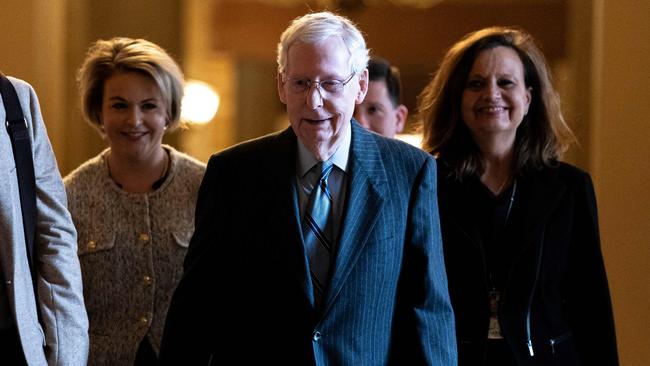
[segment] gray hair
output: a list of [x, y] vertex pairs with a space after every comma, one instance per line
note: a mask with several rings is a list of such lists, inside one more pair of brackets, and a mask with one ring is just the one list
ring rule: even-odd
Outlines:
[[288, 59], [288, 49], [294, 42], [298, 41], [310, 44], [318, 43], [332, 36], [337, 36], [341, 38], [346, 46], [350, 54], [349, 62], [351, 70], [355, 73], [361, 73], [367, 66], [369, 56], [369, 52], [362, 34], [352, 21], [342, 16], [337, 15], [330, 12], [319, 12], [304, 15], [293, 20], [291, 24], [283, 33], [278, 44], [277, 51], [278, 72], [282, 74], [286, 71]]

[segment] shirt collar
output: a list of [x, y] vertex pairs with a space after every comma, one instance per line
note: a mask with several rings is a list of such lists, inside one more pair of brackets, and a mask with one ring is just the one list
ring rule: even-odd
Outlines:
[[[351, 123], [348, 123], [348, 125], [343, 132], [339, 146], [332, 156], [328, 160], [330, 161], [343, 172], [346, 172], [351, 143]], [[303, 143], [298, 139], [298, 164], [297, 168], [298, 176], [303, 177], [314, 165], [318, 163], [317, 159], [315, 157]]]

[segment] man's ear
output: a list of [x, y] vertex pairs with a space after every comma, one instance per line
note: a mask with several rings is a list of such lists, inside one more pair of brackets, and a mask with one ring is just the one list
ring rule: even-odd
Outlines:
[[405, 123], [407, 119], [408, 115], [408, 108], [404, 105], [402, 104], [397, 107], [395, 111], [396, 115], [396, 133], [401, 133], [405, 127]]
[[359, 79], [359, 90], [355, 99], [355, 103], [357, 104], [361, 104], [365, 98], [366, 95], [368, 90], [369, 81], [368, 80], [368, 70], [364, 69], [362, 73], [360, 73], [358, 77]]
[[280, 101], [284, 104], [286, 104], [286, 92], [284, 88], [284, 84], [282, 80], [282, 74], [278, 72], [277, 77], [277, 83], [278, 93]]

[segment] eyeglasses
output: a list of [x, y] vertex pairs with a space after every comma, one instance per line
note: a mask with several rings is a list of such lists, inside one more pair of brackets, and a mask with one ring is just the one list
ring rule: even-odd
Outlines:
[[331, 95], [337, 95], [341, 93], [346, 85], [349, 83], [356, 74], [354, 72], [344, 81], [334, 79], [330, 80], [313, 81], [307, 78], [283, 78], [283, 82], [288, 85], [289, 89], [292, 93], [299, 94], [306, 93], [310, 90], [312, 85], [316, 85], [320, 94], [325, 93]]

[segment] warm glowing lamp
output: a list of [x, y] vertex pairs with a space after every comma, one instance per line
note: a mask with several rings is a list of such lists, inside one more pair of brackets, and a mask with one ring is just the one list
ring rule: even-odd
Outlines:
[[204, 124], [210, 122], [216, 114], [219, 106], [220, 100], [219, 96], [213, 87], [206, 83], [196, 80], [187, 80], [185, 85], [184, 94], [181, 111], [181, 118], [186, 121], [192, 123]]

